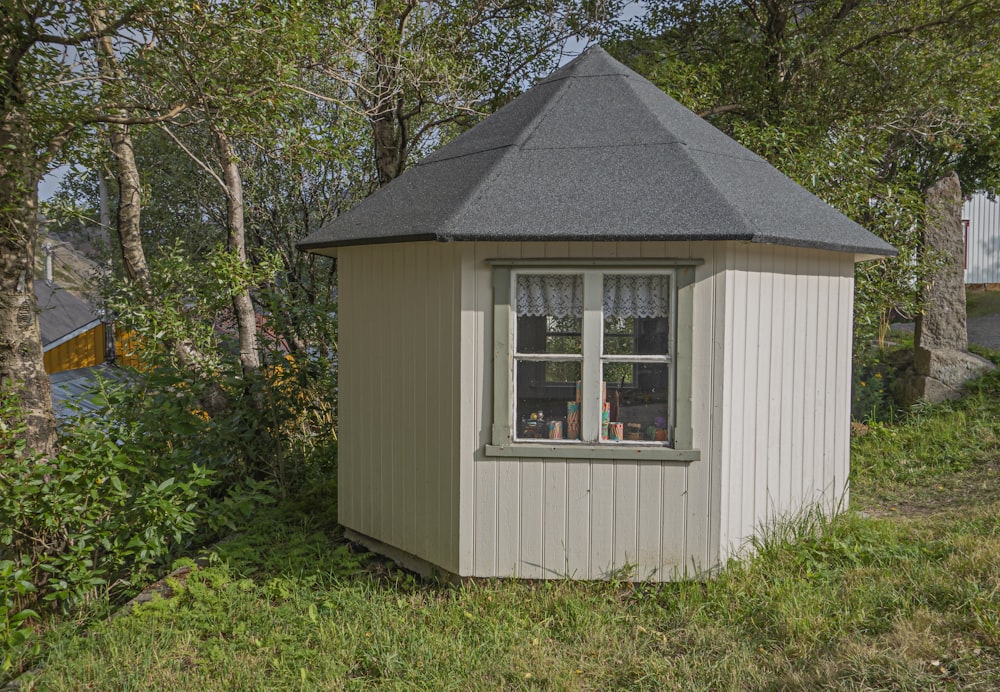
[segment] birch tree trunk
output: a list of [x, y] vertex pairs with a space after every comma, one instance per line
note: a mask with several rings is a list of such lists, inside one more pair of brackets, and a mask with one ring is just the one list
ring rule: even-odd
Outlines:
[[[124, 269], [127, 278], [139, 291], [147, 304], [152, 300], [149, 269], [141, 242], [140, 226], [141, 210], [141, 197], [140, 182], [129, 125], [112, 123], [108, 125], [111, 148], [114, 158], [119, 191], [119, 203], [117, 213], [117, 224]], [[115, 53], [111, 37], [106, 35], [95, 41], [99, 76], [110, 83], [121, 81], [122, 75]], [[92, 13], [92, 21], [97, 31], [106, 29], [104, 9], [95, 9]]]
[[[235, 253], [243, 266], [247, 266], [247, 258], [245, 232], [243, 190], [241, 177], [236, 156], [228, 136], [220, 128], [212, 127], [213, 138], [223, 170], [223, 179], [227, 203], [227, 248]], [[248, 287], [243, 283], [233, 294], [232, 300], [238, 331], [241, 364], [244, 375], [260, 370], [260, 360], [257, 347], [255, 314]]]
[[[7, 85], [0, 124], [0, 221], [0, 392], [12, 390], [19, 397], [27, 429], [23, 434], [28, 447], [46, 455], [54, 454], [56, 447], [56, 424], [51, 399], [50, 380], [44, 369], [43, 351], [33, 287], [36, 242], [38, 237], [37, 197], [38, 173], [33, 150], [26, 137], [17, 81]], [[4, 424], [11, 425], [16, 422], [4, 420]]]

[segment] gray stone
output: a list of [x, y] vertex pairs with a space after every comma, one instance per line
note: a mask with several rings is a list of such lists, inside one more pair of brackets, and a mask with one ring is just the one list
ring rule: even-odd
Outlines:
[[914, 369], [916, 374], [932, 378], [950, 387], [960, 388], [962, 384], [992, 370], [994, 366], [991, 362], [981, 357], [963, 350], [945, 349], [931, 350], [917, 347], [914, 354]]
[[968, 339], [963, 262], [965, 249], [961, 218], [962, 198], [958, 175], [952, 173], [940, 179], [927, 190], [924, 235], [924, 249], [944, 255], [945, 264], [925, 291], [925, 313], [916, 319], [913, 367], [899, 379], [897, 392], [902, 404], [909, 405], [921, 400], [935, 403], [960, 397], [964, 383], [993, 369], [991, 362], [968, 352]]
[[961, 388], [952, 387], [933, 378], [920, 375], [912, 375], [903, 381], [900, 394], [901, 402], [908, 407], [920, 401], [926, 401], [932, 403], [938, 403], [948, 400], [954, 400], [960, 398], [962, 392]]
[[915, 342], [917, 347], [932, 351], [940, 349], [964, 351], [968, 346], [964, 275], [964, 236], [961, 220], [962, 198], [958, 175], [953, 172], [940, 179], [925, 192], [926, 214], [924, 228], [924, 247], [945, 257], [945, 265], [925, 290], [925, 313], [916, 319]]

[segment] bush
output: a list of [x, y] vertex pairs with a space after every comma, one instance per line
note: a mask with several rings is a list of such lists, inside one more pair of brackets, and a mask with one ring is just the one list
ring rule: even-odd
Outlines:
[[29, 625], [30, 619], [39, 617], [34, 610], [19, 606], [19, 601], [36, 590], [34, 586], [27, 578], [29, 572], [23, 568], [18, 568], [11, 560], [1, 560], [0, 565], [0, 675], [5, 675], [11, 669], [16, 667], [28, 644], [32, 642], [34, 632]]
[[898, 360], [891, 351], [877, 347], [870, 347], [867, 351], [856, 353], [852, 370], [851, 411], [853, 420], [863, 423], [890, 421], [899, 413], [899, 407], [895, 400], [893, 391], [899, 368]]
[[[250, 481], [221, 489], [219, 472], [209, 468], [189, 447], [165, 444], [157, 436], [147, 436], [144, 426], [117, 419], [112, 414], [124, 393], [105, 389], [109, 397], [106, 417], [82, 418], [63, 432], [59, 453], [47, 459], [24, 448], [18, 425], [0, 425], [0, 517], [0, 596], [4, 617], [0, 619], [0, 640], [4, 645], [3, 664], [9, 668], [28, 641], [30, 619], [38, 617], [32, 608], [73, 614], [88, 603], [126, 593], [148, 579], [152, 571], [165, 566], [184, 549], [234, 523], [234, 516], [247, 515], [257, 503], [270, 501], [267, 485]], [[0, 419], [15, 422], [21, 418], [15, 397], [5, 393], [0, 401]], [[187, 414], [168, 409], [161, 411], [161, 419], [184, 423]]]

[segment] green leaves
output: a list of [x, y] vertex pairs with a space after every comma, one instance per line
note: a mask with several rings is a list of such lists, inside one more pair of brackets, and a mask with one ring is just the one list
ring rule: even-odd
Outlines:
[[612, 49], [669, 93], [769, 161], [787, 175], [899, 249], [899, 257], [857, 264], [855, 337], [859, 342], [884, 337], [891, 309], [910, 316], [922, 310], [920, 290], [939, 268], [941, 259], [922, 250], [923, 191], [947, 171], [960, 170], [965, 191], [1000, 186], [1000, 147], [997, 136], [996, 95], [1000, 71], [989, 50], [1000, 23], [1000, 2], [969, 3], [960, 1], [889, 3], [877, 1], [806, 3], [784, 0], [763, 3], [732, 0], [661, 1], [649, 3], [651, 9], [639, 26], [622, 32]]

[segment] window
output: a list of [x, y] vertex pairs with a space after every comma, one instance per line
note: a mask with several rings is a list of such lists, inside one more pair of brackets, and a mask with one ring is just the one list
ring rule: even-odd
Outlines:
[[[493, 444], [487, 446], [487, 454], [531, 456], [594, 456], [607, 458], [645, 456], [652, 458], [695, 459], [698, 454], [690, 449], [690, 310], [693, 261], [676, 266], [622, 265], [579, 267], [529, 263], [495, 267], [495, 355]], [[678, 338], [678, 326], [683, 322], [686, 333]]]

